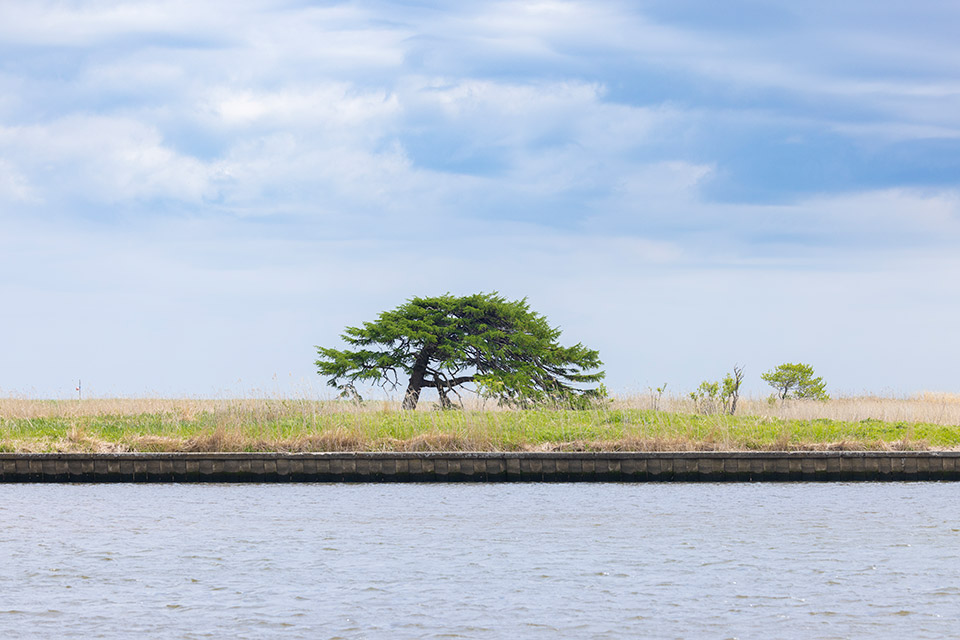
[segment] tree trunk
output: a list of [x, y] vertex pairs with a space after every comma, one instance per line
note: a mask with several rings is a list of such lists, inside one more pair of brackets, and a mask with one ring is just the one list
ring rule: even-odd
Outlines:
[[447, 390], [442, 387], [443, 386], [438, 385], [437, 388], [439, 396], [440, 404], [441, 408], [446, 410], [453, 408], [454, 405], [447, 395]]
[[737, 365], [734, 365], [733, 372], [733, 382], [734, 380], [731, 396], [731, 401], [729, 415], [735, 415], [737, 405], [739, 397], [739, 389], [741, 385], [743, 377], [743, 369]]
[[422, 387], [424, 382], [424, 378], [431, 354], [429, 348], [425, 346], [418, 355], [413, 367], [408, 385], [402, 405], [402, 409], [407, 410], [412, 410], [416, 409]]

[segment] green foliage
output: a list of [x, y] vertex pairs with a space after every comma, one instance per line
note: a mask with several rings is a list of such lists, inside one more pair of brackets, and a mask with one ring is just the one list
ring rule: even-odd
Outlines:
[[738, 392], [738, 385], [733, 376], [729, 373], [727, 373], [721, 382], [722, 388], [720, 392], [723, 397], [731, 397], [734, 393]]
[[198, 443], [209, 451], [336, 451], [441, 450], [504, 451], [533, 450], [601, 450], [608, 451], [688, 449], [756, 450], [837, 449], [873, 450], [942, 448], [960, 450], [960, 427], [925, 423], [886, 422], [878, 420], [845, 421], [823, 418], [800, 420], [747, 416], [701, 415], [605, 408], [592, 411], [572, 411], [542, 408], [526, 411], [451, 411], [439, 413], [358, 409], [334, 402], [295, 402], [243, 408], [240, 404], [188, 416], [167, 413], [62, 417], [0, 418], [0, 451], [45, 452], [122, 450], [137, 451], [197, 451]]
[[738, 366], [734, 366], [733, 372], [727, 374], [720, 382], [702, 381], [696, 391], [690, 393], [690, 397], [694, 402], [696, 411], [703, 414], [724, 413], [734, 414], [739, 396], [739, 390], [743, 375], [743, 370]]
[[660, 411], [660, 405], [662, 397], [667, 388], [667, 384], [666, 382], [661, 385], [651, 390], [655, 392], [653, 411]]
[[588, 372], [602, 365], [598, 353], [579, 344], [564, 348], [556, 343], [561, 331], [550, 326], [544, 317], [530, 310], [526, 300], [509, 301], [495, 293], [456, 297], [449, 294], [428, 298], [414, 298], [394, 310], [382, 312], [375, 321], [346, 329], [341, 338], [354, 350], [341, 350], [317, 347], [319, 358], [315, 363], [319, 374], [329, 378], [328, 384], [337, 387], [358, 382], [373, 382], [391, 388], [398, 387], [403, 377], [409, 380], [402, 407], [413, 410], [424, 387], [437, 389], [442, 407], [453, 406], [448, 394], [459, 395], [458, 388], [471, 383], [477, 392], [507, 405], [524, 407], [545, 404], [578, 407], [601, 397], [606, 390], [581, 387], [601, 381], [603, 371]]
[[699, 413], [708, 414], [717, 413], [719, 402], [719, 382], [703, 381], [694, 392], [689, 393], [690, 397], [695, 402], [695, 410]]
[[731, 373], [726, 374], [722, 382], [722, 388], [721, 395], [724, 406], [725, 412], [731, 415], [735, 415], [739, 396], [739, 391], [744, 375], [743, 368], [735, 364]]
[[338, 385], [337, 387], [339, 391], [338, 398], [342, 400], [350, 402], [357, 405], [361, 405], [363, 401], [362, 397], [352, 383], [345, 383], [347, 384]]
[[719, 393], [719, 385], [715, 382], [711, 382], [708, 380], [704, 380], [696, 390], [690, 392], [690, 399], [699, 404], [701, 402], [705, 400], [716, 400]]
[[822, 401], [829, 400], [829, 396], [826, 392], [826, 385], [821, 377], [814, 377], [814, 370], [810, 365], [799, 363], [786, 363], [780, 365], [775, 369], [762, 374], [761, 378], [776, 390], [776, 396], [782, 401], [788, 398], [812, 399]]

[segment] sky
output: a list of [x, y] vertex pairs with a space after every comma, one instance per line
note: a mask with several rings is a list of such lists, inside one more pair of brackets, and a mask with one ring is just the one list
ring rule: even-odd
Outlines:
[[960, 4], [943, 0], [729, 1], [333, 2], [246, 0], [75, 1], [4, 0], [0, 13], [0, 395], [53, 398], [74, 396], [78, 379], [90, 396], [217, 396], [329, 394], [314, 368], [315, 346], [341, 347], [340, 333], [416, 296], [498, 291], [511, 299], [522, 298], [562, 330], [561, 342], [599, 349], [611, 392], [631, 395], [664, 384], [682, 394], [741, 365], [747, 393], [766, 394], [760, 374], [784, 362], [809, 362], [834, 394], [960, 392], [960, 39]]

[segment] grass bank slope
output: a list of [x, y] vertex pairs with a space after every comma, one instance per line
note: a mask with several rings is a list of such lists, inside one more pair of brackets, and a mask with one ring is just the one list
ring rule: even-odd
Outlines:
[[892, 450], [960, 449], [960, 397], [944, 394], [927, 394], [909, 398], [842, 398], [825, 403], [801, 402], [770, 405], [766, 401], [745, 399], [737, 416], [695, 414], [693, 405], [682, 398], [633, 397], [617, 399], [605, 407], [587, 411], [547, 410], [507, 410], [479, 405], [456, 411], [437, 411], [427, 407], [414, 412], [401, 412], [395, 403], [373, 402], [359, 406], [341, 402], [272, 398], [233, 400], [174, 399], [95, 399], [79, 401], [54, 401], [0, 398], [0, 452], [211, 451], [649, 451], [722, 450]]

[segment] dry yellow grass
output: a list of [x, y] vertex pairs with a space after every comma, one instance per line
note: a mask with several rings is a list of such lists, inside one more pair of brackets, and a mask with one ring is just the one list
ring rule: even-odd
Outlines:
[[0, 451], [354, 451], [525, 450], [600, 451], [863, 449], [960, 449], [960, 395], [929, 393], [907, 398], [877, 397], [842, 397], [827, 402], [799, 401], [771, 404], [762, 399], [742, 399], [737, 416], [696, 415], [692, 400], [676, 397], [662, 397], [655, 412], [653, 396], [616, 397], [610, 404], [587, 411], [538, 410], [520, 411], [499, 408], [493, 403], [468, 405], [465, 411], [435, 411], [425, 402], [416, 413], [401, 411], [397, 403], [369, 402], [359, 405], [347, 402], [281, 398], [209, 399], [118, 398], [50, 401], [19, 398], [0, 398]]
[[[870, 419], [886, 422], [924, 423], [946, 426], [960, 426], [960, 394], [936, 392], [924, 392], [907, 397], [875, 396], [841, 396], [825, 402], [798, 400], [789, 400], [783, 403], [769, 403], [766, 398], [740, 398], [737, 414], [743, 416], [753, 416], [786, 420], [804, 420], [827, 419], [846, 422], [858, 422]], [[696, 413], [695, 403], [688, 397], [665, 396], [657, 403], [653, 395], [645, 394], [615, 399], [613, 406], [620, 408], [630, 408], [651, 410], [658, 405], [661, 411], [680, 413]]]
[[[221, 415], [228, 423], [231, 416], [237, 419], [259, 418], [265, 419], [293, 413], [323, 415], [346, 413], [364, 414], [399, 411], [399, 402], [373, 401], [358, 405], [345, 402], [276, 397], [233, 399], [167, 398], [96, 398], [81, 400], [42, 400], [13, 397], [0, 397], [0, 418], [23, 419], [51, 417], [62, 418], [98, 416], [132, 416], [144, 414], [160, 414], [190, 421], [203, 412]], [[792, 401], [771, 404], [764, 398], [740, 398], [737, 415], [790, 420], [827, 419], [848, 422], [856, 422], [869, 419], [891, 422], [923, 423], [950, 426], [960, 425], [960, 393], [924, 392], [909, 397], [861, 396], [837, 397], [826, 402]], [[697, 413], [694, 401], [682, 396], [665, 396], [657, 402], [651, 394], [615, 397], [609, 406], [610, 410], [640, 409], [689, 414]], [[491, 402], [483, 403], [467, 401], [466, 408], [472, 411], [495, 412], [508, 411]], [[426, 401], [417, 409], [421, 412], [434, 411], [432, 404]]]

